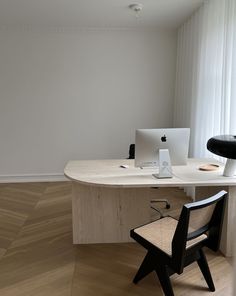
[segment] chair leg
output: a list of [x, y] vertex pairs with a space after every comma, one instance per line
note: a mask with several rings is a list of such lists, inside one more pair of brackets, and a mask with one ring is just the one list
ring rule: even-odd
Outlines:
[[214, 292], [215, 291], [215, 287], [213, 281], [208, 264], [204, 253], [202, 250], [199, 251], [200, 257], [197, 261], [197, 262], [202, 273], [207, 283], [210, 290], [210, 291]]
[[154, 269], [154, 261], [150, 252], [148, 252], [139, 268], [139, 269], [133, 280], [133, 283], [137, 283], [147, 275], [153, 271]]
[[155, 270], [156, 272], [160, 282], [165, 296], [174, 296], [174, 294], [171, 283], [170, 278], [167, 269], [167, 267], [162, 265], [155, 268]]
[[159, 211], [159, 209], [152, 206], [151, 207], [152, 209], [159, 213], [160, 217], [160, 219], [164, 217], [163, 213], [162, 213], [160, 209]]
[[[170, 204], [168, 200], [166, 199], [153, 199], [149, 202], [153, 203], [157, 203], [160, 202], [165, 203], [166, 210], [167, 209], [171, 208], [170, 207]], [[155, 189], [157, 189], [156, 187]]]

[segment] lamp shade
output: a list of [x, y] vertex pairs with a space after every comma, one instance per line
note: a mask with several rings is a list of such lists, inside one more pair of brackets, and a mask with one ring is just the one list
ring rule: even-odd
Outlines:
[[227, 177], [231, 177], [235, 176], [236, 170], [236, 136], [234, 135], [218, 135], [220, 136], [215, 136], [209, 139], [207, 143], [207, 149], [213, 153], [220, 156], [227, 158], [227, 161], [224, 170], [223, 175]]
[[230, 159], [236, 159], [236, 136], [232, 135], [218, 135], [220, 136], [215, 136], [209, 139], [207, 143], [207, 149], [213, 153], [220, 156]]

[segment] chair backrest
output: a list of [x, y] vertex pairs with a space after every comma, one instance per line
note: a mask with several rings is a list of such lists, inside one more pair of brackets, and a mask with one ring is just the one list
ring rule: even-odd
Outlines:
[[130, 144], [129, 149], [129, 155], [128, 159], [134, 159], [135, 157], [135, 144]]
[[[224, 213], [226, 199], [227, 195], [226, 191], [223, 190], [211, 197], [203, 200], [184, 205], [182, 209], [172, 242], [172, 257], [175, 264], [175, 268], [180, 274], [183, 270], [184, 264], [184, 260], [187, 253], [191, 251], [191, 247], [190, 249], [186, 248], [189, 241], [196, 239], [205, 234], [207, 235], [204, 240], [202, 240], [198, 243], [194, 244], [193, 248], [201, 247], [204, 245], [215, 251], [219, 249], [220, 240], [221, 236]], [[191, 215], [196, 211], [203, 211], [211, 208], [209, 219], [201, 219], [202, 223], [198, 227], [193, 229], [190, 227]]]

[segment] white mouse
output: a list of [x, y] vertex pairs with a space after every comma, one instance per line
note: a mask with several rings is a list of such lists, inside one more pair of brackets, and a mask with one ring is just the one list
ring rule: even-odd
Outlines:
[[129, 168], [129, 165], [120, 165], [121, 168]]

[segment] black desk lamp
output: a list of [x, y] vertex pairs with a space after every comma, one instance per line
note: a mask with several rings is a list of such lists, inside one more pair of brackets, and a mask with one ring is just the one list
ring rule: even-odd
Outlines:
[[213, 153], [220, 156], [227, 158], [227, 161], [224, 170], [223, 175], [227, 177], [233, 177], [236, 173], [236, 136], [234, 135], [218, 135], [220, 136], [215, 136], [209, 139], [207, 143], [207, 149]]

